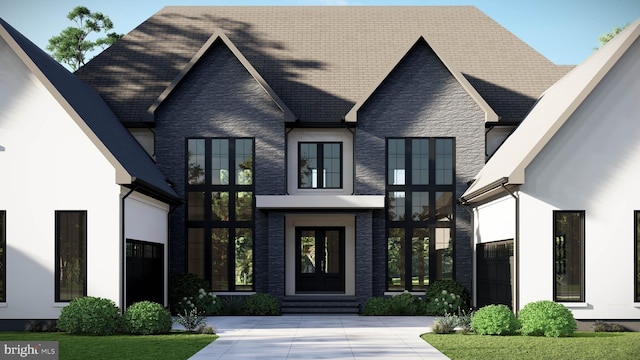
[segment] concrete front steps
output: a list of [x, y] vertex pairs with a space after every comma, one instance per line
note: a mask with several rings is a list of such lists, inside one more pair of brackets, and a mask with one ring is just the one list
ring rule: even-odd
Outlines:
[[306, 295], [296, 295], [294, 296], [286, 296], [282, 299], [281, 309], [282, 314], [358, 314], [360, 310], [356, 296]]

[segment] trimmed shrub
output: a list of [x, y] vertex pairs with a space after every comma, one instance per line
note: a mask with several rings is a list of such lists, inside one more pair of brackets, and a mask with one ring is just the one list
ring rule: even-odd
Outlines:
[[523, 335], [536, 336], [559, 337], [572, 336], [578, 328], [572, 312], [563, 305], [549, 300], [543, 300], [524, 305], [519, 314], [519, 318], [521, 325], [521, 332]]
[[[470, 295], [466, 288], [461, 284], [455, 280], [449, 279], [441, 279], [443, 280], [438, 280], [429, 285], [425, 293], [425, 313], [428, 315], [442, 316], [448, 313], [458, 313], [461, 311], [469, 311]], [[456, 297], [455, 299], [451, 297], [452, 295]]]
[[72, 300], [67, 306], [62, 309], [56, 326], [61, 330], [73, 334], [98, 335], [110, 335], [118, 332], [121, 328], [121, 318], [119, 309], [111, 299], [101, 298], [87, 296]]
[[416, 315], [420, 308], [419, 304], [420, 300], [412, 295], [412, 293], [405, 292], [393, 296], [388, 300], [389, 304], [389, 315]]
[[471, 321], [471, 327], [474, 332], [481, 335], [506, 335], [511, 334], [517, 331], [519, 327], [518, 321], [512, 311], [506, 305], [488, 305], [476, 311]]
[[389, 299], [382, 297], [373, 297], [368, 299], [364, 307], [363, 311], [363, 315], [378, 316], [389, 315]]
[[185, 301], [185, 298], [193, 297], [196, 294], [198, 294], [200, 289], [209, 289], [209, 283], [203, 279], [194, 274], [188, 273], [180, 273], [182, 274], [177, 274], [171, 277], [169, 283], [169, 305], [172, 313], [176, 314], [182, 311], [184, 309], [177, 304], [180, 302]]
[[161, 305], [157, 303], [148, 301], [142, 301], [133, 304], [127, 309], [124, 315], [124, 328], [128, 333], [145, 335], [166, 333], [170, 332], [173, 321], [170, 312]]
[[256, 293], [247, 297], [244, 301], [242, 305], [242, 313], [246, 315], [280, 315], [280, 310], [278, 302], [276, 298], [269, 294], [263, 293]]

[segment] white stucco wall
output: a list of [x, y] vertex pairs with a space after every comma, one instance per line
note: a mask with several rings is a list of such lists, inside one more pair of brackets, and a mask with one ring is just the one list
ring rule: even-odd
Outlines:
[[505, 196], [482, 205], [475, 208], [474, 215], [474, 238], [475, 244], [512, 239], [515, 239], [515, 200], [512, 196], [505, 192]]
[[87, 210], [88, 295], [111, 298], [118, 303], [120, 286], [119, 249], [120, 230], [119, 205], [120, 186], [115, 184], [115, 170], [52, 96], [7, 46], [4, 40], [0, 40], [0, 209], [6, 210], [7, 222], [7, 302], [0, 304], [0, 319], [58, 318], [60, 309], [67, 303], [59, 304], [54, 303], [55, 210]]
[[567, 304], [578, 319], [640, 319], [640, 304], [634, 302], [634, 210], [640, 210], [640, 194], [637, 189], [640, 172], [640, 77], [640, 41], [633, 45], [559, 131], [526, 170], [526, 182], [521, 188], [520, 267], [520, 306], [532, 301], [553, 298], [553, 210], [585, 210], [585, 304]]
[[[168, 219], [169, 205], [134, 191], [125, 198], [125, 239], [135, 240], [156, 243], [164, 245], [164, 284], [168, 284]], [[167, 290], [165, 286], [164, 304], [167, 304]], [[128, 189], [122, 188], [123, 196], [128, 193]]]

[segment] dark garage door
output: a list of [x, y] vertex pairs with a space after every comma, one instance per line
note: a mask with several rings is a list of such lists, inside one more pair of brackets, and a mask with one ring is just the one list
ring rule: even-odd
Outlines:
[[480, 307], [491, 304], [503, 304], [513, 309], [512, 289], [513, 259], [513, 240], [507, 240], [481, 244], [477, 244], [477, 307]]
[[136, 302], [144, 300], [153, 301], [164, 305], [164, 245], [160, 244], [133, 240], [128, 239], [126, 250], [126, 305], [127, 307]]

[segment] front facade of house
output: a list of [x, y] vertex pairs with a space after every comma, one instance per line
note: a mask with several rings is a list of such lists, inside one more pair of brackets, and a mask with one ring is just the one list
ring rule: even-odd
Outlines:
[[[344, 299], [351, 311], [359, 311], [369, 297], [408, 291], [421, 295], [434, 280], [455, 278], [469, 289], [474, 289], [474, 223], [470, 212], [457, 201], [496, 149], [525, 116], [541, 93], [570, 70], [553, 64], [473, 7], [166, 7], [76, 72], [77, 77], [98, 92], [110, 110], [155, 162], [158, 173], [146, 178], [132, 173], [126, 153], [107, 129], [122, 128], [110, 123], [105, 129], [79, 132], [78, 143], [86, 142], [85, 161], [99, 169], [90, 173], [65, 160], [69, 172], [37, 191], [53, 195], [47, 209], [31, 202], [28, 206], [57, 216], [43, 223], [48, 232], [33, 237], [50, 247], [59, 211], [75, 210], [76, 229], [86, 227], [87, 280], [84, 294], [108, 297], [123, 307], [156, 291], [133, 285], [163, 281], [162, 298], [166, 299], [166, 279], [171, 274], [190, 272], [208, 280], [214, 293], [240, 296], [262, 291], [276, 296], [288, 311], [299, 311], [297, 300], [319, 299], [312, 307]], [[16, 207], [3, 199], [0, 203], [0, 230], [7, 254], [6, 275], [16, 267], [12, 247], [21, 231], [15, 226]], [[1, 168], [21, 169], [25, 165], [10, 155], [17, 142], [29, 135], [30, 124], [20, 123], [26, 128], [0, 139], [0, 159], [14, 159]], [[46, 136], [52, 158], [74, 159], [74, 141], [66, 143], [72, 149], [57, 154], [59, 140]], [[63, 102], [64, 113], [57, 122], [85, 129]], [[18, 115], [56, 128], [49, 135], [63, 130], [25, 109]], [[118, 264], [119, 271], [105, 272], [92, 268], [101, 261]], [[85, 123], [100, 126], [76, 103], [70, 102]], [[11, 274], [6, 276], [7, 300], [17, 291]], [[45, 255], [48, 272], [57, 269], [52, 256]], [[33, 317], [55, 318], [55, 311], [49, 311]], [[144, 167], [153, 162], [137, 158], [133, 163]], [[50, 300], [47, 304], [30, 305], [50, 309]], [[97, 260], [95, 254], [112, 254]]]
[[[617, 37], [549, 89], [521, 125], [496, 153], [477, 177], [478, 184], [473, 185], [462, 197], [474, 212], [475, 243], [478, 250], [476, 280], [478, 306], [501, 299], [518, 311], [529, 302], [546, 299], [560, 302], [569, 308], [577, 319], [601, 319], [636, 320], [640, 317], [640, 198], [633, 189], [640, 174], [640, 150], [638, 146], [640, 108], [637, 99], [640, 89], [640, 21], [636, 21]], [[483, 275], [491, 270], [505, 274], [503, 279]]]
[[[267, 291], [284, 303], [302, 298], [347, 299], [356, 312], [370, 297], [409, 291], [421, 295], [434, 280], [454, 278], [471, 289], [473, 256], [470, 214], [456, 202], [491, 153], [522, 118], [540, 93], [568, 70], [552, 64], [472, 7], [369, 8], [227, 7], [166, 7], [76, 73], [97, 90], [124, 124], [145, 147], [185, 203], [170, 212], [171, 273], [191, 272], [207, 280], [217, 294], [238, 295]], [[510, 49], [486, 48], [469, 37], [479, 30]], [[520, 74], [525, 68], [541, 74], [534, 83]], [[524, 54], [515, 60], [499, 56], [499, 50]], [[497, 62], [504, 66], [499, 72], [491, 69]], [[372, 29], [371, 18], [383, 17]], [[289, 28], [276, 25], [284, 20]]]

